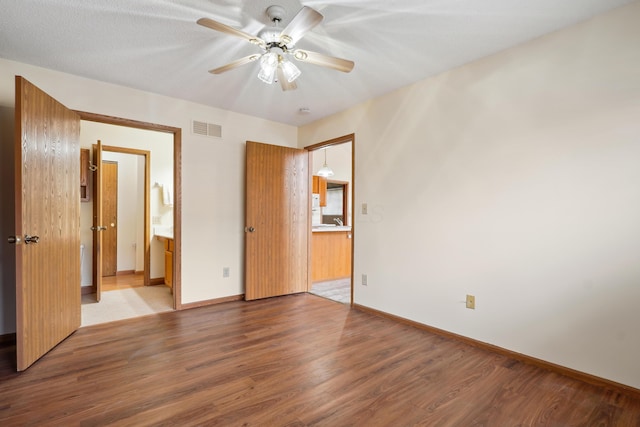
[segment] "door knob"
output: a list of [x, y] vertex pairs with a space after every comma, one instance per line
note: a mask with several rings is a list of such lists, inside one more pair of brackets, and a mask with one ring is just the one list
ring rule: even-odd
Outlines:
[[39, 236], [35, 236], [25, 235], [24, 241], [26, 243], [24, 244], [37, 243], [39, 242]]
[[8, 239], [8, 243], [13, 244], [18, 244], [22, 241], [21, 240], [19, 236], [9, 236]]
[[93, 231], [103, 231], [107, 229], [107, 227], [105, 226], [92, 226], [91, 229]]
[[253, 227], [245, 227], [245, 232], [249, 232], [252, 233], [255, 231], [255, 228]]

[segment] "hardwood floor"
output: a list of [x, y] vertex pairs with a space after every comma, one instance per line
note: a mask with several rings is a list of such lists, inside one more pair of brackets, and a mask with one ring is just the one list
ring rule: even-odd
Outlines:
[[106, 276], [102, 278], [102, 290], [103, 292], [115, 290], [130, 289], [128, 288], [140, 287], [144, 286], [144, 274], [122, 274], [124, 275]]
[[158, 425], [365, 426], [640, 426], [640, 397], [593, 386], [422, 330], [308, 294], [302, 294], [247, 302], [241, 301], [81, 328], [23, 374], [14, 372], [15, 346], [5, 346], [0, 349], [0, 426], [33, 425], [107, 425], [130, 426]]

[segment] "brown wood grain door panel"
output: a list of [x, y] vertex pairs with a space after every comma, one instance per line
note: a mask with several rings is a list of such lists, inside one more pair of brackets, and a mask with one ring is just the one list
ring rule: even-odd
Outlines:
[[103, 226], [107, 228], [102, 231], [102, 276], [115, 276], [117, 272], [117, 235], [118, 219], [117, 215], [118, 205], [118, 162], [102, 160], [102, 204]]
[[307, 291], [308, 273], [309, 199], [308, 153], [304, 150], [247, 141], [246, 152], [246, 223], [247, 231], [245, 235], [245, 299], [250, 300]]
[[16, 314], [17, 368], [20, 372], [26, 369], [79, 327], [81, 322], [80, 301], [80, 184], [79, 145], [80, 117], [20, 76], [16, 76], [16, 157], [15, 161], [16, 181], [16, 236], [30, 235], [39, 237], [38, 243], [16, 245]]
[[[102, 208], [102, 197], [103, 179], [102, 168], [98, 166], [94, 172], [93, 189], [94, 198], [93, 203], [93, 274], [92, 279], [96, 289], [96, 301], [100, 303], [102, 288], [102, 247], [103, 225], [104, 227]], [[102, 166], [102, 144], [99, 139], [93, 146], [93, 165]]]

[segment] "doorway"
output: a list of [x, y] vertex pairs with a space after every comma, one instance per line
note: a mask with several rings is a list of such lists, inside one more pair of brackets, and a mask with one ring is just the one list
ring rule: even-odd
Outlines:
[[312, 220], [309, 264], [310, 276], [308, 292], [340, 303], [353, 304], [353, 205], [355, 136], [351, 134], [307, 147], [312, 178]]
[[[150, 171], [150, 151], [110, 146], [101, 146], [102, 155], [100, 157], [102, 186], [101, 197], [93, 197], [94, 226], [98, 225], [96, 219], [98, 208], [102, 207], [101, 251], [102, 262], [97, 262], [96, 251], [92, 251], [94, 278], [93, 282], [96, 287], [96, 299], [100, 302], [102, 291], [121, 290], [150, 285], [150, 267], [149, 244], [145, 239], [144, 231], [149, 227]], [[97, 279], [97, 268], [101, 268], [100, 282]], [[94, 248], [98, 234], [94, 233]], [[97, 150], [97, 145], [93, 145], [93, 151]]]
[[[118, 263], [115, 274], [103, 282], [103, 288], [120, 303], [116, 310], [102, 309], [97, 310], [120, 317], [103, 319], [108, 321], [181, 308], [180, 253], [180, 194], [175, 190], [180, 188], [180, 129], [79, 112], [82, 119], [82, 143], [85, 147], [100, 140], [104, 143], [102, 160], [117, 162], [119, 175], [126, 175], [125, 162], [134, 163], [134, 172], [129, 172], [124, 184], [129, 190], [128, 200], [118, 196], [118, 206], [140, 213], [124, 233], [125, 238], [120, 241], [125, 225], [121, 217], [114, 221], [108, 218], [103, 219], [103, 226], [118, 229]], [[90, 278], [97, 269], [92, 266], [93, 251], [91, 250], [93, 213], [83, 212], [81, 230], [83, 247], [82, 278], [83, 303], [95, 289], [95, 280]], [[159, 228], [170, 230], [173, 235], [173, 255], [169, 281], [165, 276], [165, 244], [156, 236]], [[164, 291], [163, 302], [159, 307], [157, 298], [149, 294]], [[117, 293], [129, 290], [133, 297], [115, 297]], [[163, 192], [171, 195], [171, 205], [162, 201]], [[136, 311], [134, 299], [143, 301], [139, 305], [145, 312]], [[164, 285], [168, 281], [172, 283], [172, 289]], [[140, 183], [140, 188], [134, 189], [136, 181]], [[105, 304], [92, 304], [92, 309]], [[83, 305], [83, 327], [85, 322]]]

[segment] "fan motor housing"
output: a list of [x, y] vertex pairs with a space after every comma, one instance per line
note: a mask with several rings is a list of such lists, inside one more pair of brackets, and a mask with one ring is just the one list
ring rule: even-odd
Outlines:
[[281, 22], [284, 18], [286, 12], [284, 8], [282, 6], [276, 5], [271, 5], [273, 6], [269, 6], [266, 10], [266, 14], [271, 22], [275, 23], [277, 22]]

